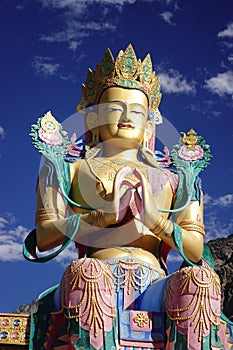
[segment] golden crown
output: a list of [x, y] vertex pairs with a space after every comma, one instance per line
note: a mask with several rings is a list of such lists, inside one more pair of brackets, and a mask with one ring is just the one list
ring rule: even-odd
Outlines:
[[82, 93], [83, 97], [77, 108], [78, 111], [85, 108], [89, 104], [97, 104], [103, 91], [109, 87], [116, 86], [134, 89], [138, 89], [142, 91], [147, 95], [149, 103], [149, 110], [152, 112], [157, 112], [159, 104], [161, 100], [160, 83], [160, 79], [152, 69], [152, 62], [149, 53], [143, 60], [137, 59], [133, 46], [129, 44], [125, 51], [121, 50], [118, 55], [115, 62], [110, 49], [107, 49], [100, 64], [97, 65], [95, 70], [93, 72], [90, 68], [87, 74], [86, 83], [82, 85]]

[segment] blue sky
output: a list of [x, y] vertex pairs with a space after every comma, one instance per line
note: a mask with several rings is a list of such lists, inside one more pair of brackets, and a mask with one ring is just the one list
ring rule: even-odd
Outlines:
[[206, 207], [205, 212], [206, 240], [227, 236], [233, 232], [233, 188], [232, 184], [233, 168], [232, 161], [233, 127], [233, 0], [210, 1], [164, 0], [62, 0], [2, 0], [0, 4], [1, 80], [0, 145], [1, 178], [0, 185], [1, 200], [0, 205], [0, 247], [1, 285], [0, 312], [10, 312], [19, 305], [30, 302], [42, 291], [60, 281], [65, 264], [75, 257], [73, 250], [68, 250], [55, 261], [41, 265], [30, 263], [24, 260], [21, 252], [23, 239], [34, 226], [35, 198], [35, 188], [40, 160], [39, 154], [34, 150], [29, 137], [30, 125], [50, 109], [60, 122], [73, 114], [81, 96], [81, 84], [84, 83], [88, 67], [94, 68], [100, 61], [106, 48], [109, 47], [115, 57], [120, 49], [125, 49], [129, 43], [133, 44], [138, 57], [143, 58], [150, 51], [156, 73], [160, 76], [163, 96], [160, 108], [162, 114], [178, 131], [188, 131], [192, 126], [212, 147], [213, 158], [210, 166], [202, 175]]

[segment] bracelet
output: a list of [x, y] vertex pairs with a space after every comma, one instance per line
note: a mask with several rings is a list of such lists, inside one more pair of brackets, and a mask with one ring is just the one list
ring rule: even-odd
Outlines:
[[171, 238], [174, 230], [174, 226], [172, 221], [171, 220], [167, 220], [167, 226], [165, 228], [164, 233], [165, 237]]
[[165, 236], [170, 238], [172, 236], [173, 230], [173, 223], [169, 220], [166, 219], [162, 216], [161, 215], [155, 225], [151, 228], [150, 227], [150, 231], [151, 231], [157, 235], [158, 237], [162, 234], [166, 235]]
[[204, 225], [201, 221], [187, 220], [189, 219], [185, 220], [181, 221], [182, 222], [178, 225], [185, 224], [192, 224], [202, 227], [204, 227]]
[[154, 232], [152, 231], [156, 231], [156, 229], [161, 227], [162, 223], [164, 223], [165, 220], [163, 216], [161, 215], [158, 219], [156, 223], [155, 222], [154, 227], [153, 225], [150, 229], [150, 231]]

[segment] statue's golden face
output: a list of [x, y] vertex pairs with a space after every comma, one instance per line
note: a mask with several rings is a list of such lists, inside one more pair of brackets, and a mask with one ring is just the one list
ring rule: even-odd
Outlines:
[[131, 143], [134, 147], [138, 145], [142, 142], [147, 121], [148, 109], [148, 101], [146, 95], [141, 91], [134, 89], [126, 89], [118, 87], [111, 87], [104, 91], [101, 97], [99, 106], [98, 107], [98, 117], [99, 133], [102, 141], [116, 140], [120, 140], [123, 142]]

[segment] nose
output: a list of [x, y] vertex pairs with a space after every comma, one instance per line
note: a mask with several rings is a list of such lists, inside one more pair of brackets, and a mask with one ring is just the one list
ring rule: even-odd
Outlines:
[[128, 116], [123, 114], [120, 119], [122, 122], [131, 122], [131, 120], [132, 119], [128, 118]]
[[129, 117], [129, 109], [127, 105], [125, 105], [121, 116], [121, 121], [127, 122], [131, 121]]

